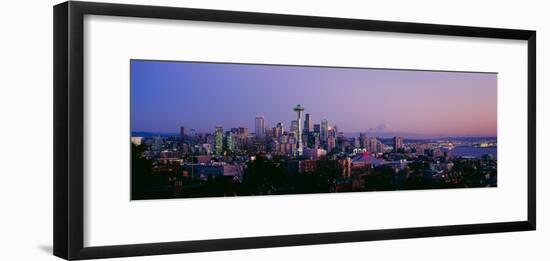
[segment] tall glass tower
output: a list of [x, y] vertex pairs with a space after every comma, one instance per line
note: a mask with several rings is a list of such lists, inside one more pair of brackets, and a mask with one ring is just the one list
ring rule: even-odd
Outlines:
[[265, 120], [264, 116], [257, 116], [255, 119], [255, 134], [257, 139], [264, 139], [265, 137]]
[[222, 155], [223, 153], [223, 145], [224, 135], [223, 126], [219, 125], [217, 125], [215, 129], [215, 148], [216, 152], [218, 155]]
[[297, 131], [297, 155], [302, 157], [303, 153], [302, 132], [302, 114], [304, 110], [304, 109], [299, 103], [297, 106], [292, 109], [297, 113], [298, 128]]
[[321, 125], [320, 136], [322, 141], [325, 142], [328, 136], [328, 128], [329, 124], [327, 120], [323, 120], [321, 121]]

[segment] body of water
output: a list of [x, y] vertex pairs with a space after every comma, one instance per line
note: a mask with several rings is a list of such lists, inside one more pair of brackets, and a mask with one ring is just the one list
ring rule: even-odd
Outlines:
[[484, 155], [489, 154], [493, 155], [494, 158], [497, 159], [497, 147], [456, 147], [451, 150], [453, 157], [461, 157], [459, 156], [468, 157], [480, 157]]

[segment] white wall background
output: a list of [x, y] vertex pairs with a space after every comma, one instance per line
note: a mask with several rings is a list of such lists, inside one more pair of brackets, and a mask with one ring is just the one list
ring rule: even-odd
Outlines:
[[[126, 260], [217, 260], [294, 260], [308, 258], [318, 260], [363, 260], [367, 258], [377, 260], [435, 260], [498, 259], [502, 260], [527, 259], [543, 260], [550, 258], [550, 252], [547, 246], [550, 239], [550, 226], [546, 221], [549, 207], [543, 205], [548, 201], [550, 194], [543, 190], [550, 182], [544, 175], [548, 168], [543, 163], [545, 155], [542, 148], [550, 146], [549, 139], [540, 134], [550, 132], [549, 120], [544, 121], [544, 115], [550, 114], [550, 105], [542, 102], [550, 99], [550, 92], [541, 87], [550, 84], [550, 77], [543, 73], [550, 65], [550, 53], [544, 47], [550, 45], [550, 21], [546, 16], [545, 1], [516, 1], [512, 2], [463, 0], [459, 1], [415, 0], [361, 1], [341, 0], [337, 1], [293, 0], [262, 1], [246, 0], [197, 0], [117, 1], [110, 2], [132, 3], [295, 14], [465, 25], [537, 30], [538, 36], [538, 82], [537, 114], [538, 126], [538, 231], [527, 232], [354, 243], [205, 253], [131, 258]], [[60, 1], [29, 0], [25, 1], [10, 1], [3, 4], [0, 20], [0, 176], [0, 260], [58, 260], [51, 255], [52, 243], [52, 40], [52, 6]]]

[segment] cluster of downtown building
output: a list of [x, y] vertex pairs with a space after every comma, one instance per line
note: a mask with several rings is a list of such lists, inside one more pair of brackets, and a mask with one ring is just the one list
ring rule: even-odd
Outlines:
[[[314, 123], [312, 114], [306, 112], [302, 120], [301, 110], [304, 108], [299, 105], [293, 109], [298, 113], [297, 119], [291, 120], [288, 129], [283, 122], [276, 123], [274, 127], [267, 127], [265, 116], [257, 116], [254, 120], [254, 132], [251, 133], [248, 127], [234, 127], [227, 130], [221, 125], [217, 125], [211, 133], [196, 133], [193, 129], [189, 129], [184, 126], [180, 127], [179, 139], [181, 147], [179, 148], [164, 146], [166, 142], [174, 141], [174, 137], [167, 138], [159, 136], [151, 138], [146, 142], [151, 146], [153, 152], [164, 152], [164, 155], [180, 152], [184, 154], [223, 156], [228, 155], [253, 155], [259, 153], [268, 153], [272, 155], [283, 155], [291, 157], [317, 159], [324, 156], [331, 152], [338, 153], [342, 152], [355, 153], [359, 151], [368, 151], [375, 154], [383, 153], [390, 148], [375, 137], [367, 137], [367, 133], [360, 133], [358, 137], [347, 137], [340, 131], [336, 125], [330, 125], [328, 120], [322, 120], [318, 123]], [[403, 138], [394, 136], [393, 150], [403, 149]], [[138, 145], [145, 141], [142, 137], [132, 137], [132, 141]]]
[[358, 137], [348, 137], [334, 125], [330, 125], [328, 120], [321, 120], [319, 124], [314, 122], [312, 114], [308, 113], [302, 116], [303, 108], [298, 104], [294, 109], [297, 114], [297, 119], [291, 120], [288, 129], [283, 122], [276, 123], [274, 127], [267, 127], [265, 116], [257, 116], [254, 120], [254, 132], [251, 133], [248, 127], [234, 127], [227, 130], [221, 125], [217, 125], [211, 133], [196, 133], [193, 128], [189, 129], [185, 126], [180, 127], [179, 137], [166, 137], [158, 136], [149, 138], [137, 137], [132, 137], [132, 142], [139, 145], [143, 143], [149, 145], [151, 150], [146, 153], [145, 157], [178, 158], [183, 154], [202, 155], [217, 157], [230, 155], [237, 156], [252, 156], [262, 152], [269, 155], [286, 156], [290, 158], [316, 160], [325, 157], [329, 154], [348, 155], [355, 154], [359, 152], [367, 152], [378, 155], [388, 150], [397, 150], [403, 148], [403, 139], [399, 137], [393, 137], [393, 147], [388, 147], [375, 137], [367, 137], [367, 133], [360, 133]]
[[[321, 120], [320, 123], [315, 123], [312, 114], [306, 113], [302, 119], [304, 108], [298, 105], [293, 109], [297, 114], [297, 119], [290, 122], [289, 130], [285, 129], [284, 123], [279, 122], [272, 128], [265, 128], [265, 119], [262, 115], [255, 118], [255, 140], [260, 141], [256, 149], [262, 151], [275, 155], [284, 155], [297, 158], [315, 160], [326, 157], [327, 155], [335, 155], [354, 154], [367, 151], [376, 154], [382, 153], [388, 148], [375, 137], [368, 138], [366, 133], [362, 133], [357, 137], [348, 137], [334, 125], [330, 125], [328, 120]], [[403, 141], [401, 137], [394, 137], [394, 148], [398, 149], [403, 147]]]
[[[318, 169], [329, 167], [337, 172], [340, 181], [360, 190], [364, 187], [364, 176], [369, 174], [371, 169], [382, 166], [394, 169], [396, 173], [405, 171], [408, 164], [417, 161], [428, 163], [430, 174], [452, 180], [453, 156], [451, 152], [454, 146], [487, 147], [496, 147], [496, 139], [488, 142], [476, 140], [466, 142], [449, 140], [413, 142], [405, 144], [402, 137], [384, 138], [370, 137], [364, 132], [349, 138], [335, 125], [324, 119], [316, 123], [311, 113], [304, 113], [304, 109], [300, 104], [292, 109], [296, 112], [296, 118], [291, 120], [288, 129], [283, 122], [278, 122], [272, 127], [267, 126], [265, 117], [257, 116], [254, 120], [254, 133], [245, 127], [234, 127], [226, 130], [222, 125], [215, 126], [212, 133], [197, 133], [192, 129], [188, 132], [186, 126], [181, 126], [179, 136], [132, 137], [132, 142], [136, 145], [145, 145], [146, 149], [141, 156], [154, 161], [152, 172], [157, 174], [168, 173], [177, 177], [181, 176], [196, 181], [206, 181], [214, 177], [228, 178], [233, 182], [242, 182], [247, 166], [259, 156], [270, 160], [284, 163], [287, 174], [315, 173]], [[485, 162], [482, 167], [490, 168], [496, 172], [496, 160], [491, 159], [489, 165]], [[476, 160], [470, 164], [480, 166], [475, 157], [463, 156], [461, 160]], [[180, 182], [180, 178], [173, 178], [174, 182]], [[179, 186], [176, 184], [170, 184], [171, 188]]]

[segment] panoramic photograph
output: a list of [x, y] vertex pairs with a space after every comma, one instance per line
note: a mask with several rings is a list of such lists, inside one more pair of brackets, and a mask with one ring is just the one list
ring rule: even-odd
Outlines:
[[497, 188], [497, 72], [466, 72], [282, 65], [145, 60], [130, 60], [131, 122], [131, 178], [131, 200], [304, 194], [319, 193], [364, 192], [437, 189]]

